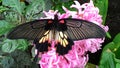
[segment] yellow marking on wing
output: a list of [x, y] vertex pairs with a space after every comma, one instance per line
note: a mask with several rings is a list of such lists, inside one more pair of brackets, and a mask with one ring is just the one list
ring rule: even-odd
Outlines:
[[63, 42], [63, 46], [66, 47], [66, 45], [64, 41], [61, 42]]
[[47, 33], [47, 36], [45, 38], [46, 42], [49, 38], [49, 35]]
[[49, 32], [49, 30], [45, 32], [44, 35], [47, 35]]
[[44, 43], [44, 42], [49, 40], [49, 36], [50, 32], [49, 34], [50, 30], [49, 30], [45, 32], [43, 37], [39, 40], [39, 43]]
[[64, 41], [67, 46], [68, 44], [68, 42], [65, 38]]
[[44, 36], [42, 42], [44, 43], [45, 42], [45, 38]]
[[39, 43], [42, 43], [43, 37], [39, 40]]
[[67, 36], [68, 35], [64, 34], [64, 37], [67, 38]]
[[67, 36], [62, 32], [59, 32], [58, 38], [57, 41], [64, 47], [65, 47], [69, 44], [67, 40]]
[[62, 46], [63, 43], [61, 37], [60, 39], [60, 43]]
[[60, 32], [60, 35], [63, 39], [63, 32]]

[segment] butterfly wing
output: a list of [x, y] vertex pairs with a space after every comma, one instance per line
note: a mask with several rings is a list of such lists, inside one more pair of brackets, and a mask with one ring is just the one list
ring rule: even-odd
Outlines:
[[[59, 34], [58, 36], [57, 34], [58, 40], [58, 44], [56, 44], [57, 49], [56, 52], [60, 54], [58, 55], [63, 55], [68, 53], [69, 51], [70, 49], [71, 51], [72, 45], [74, 45], [73, 39], [74, 40], [78, 40], [92, 38], [101, 38], [105, 37], [105, 31], [99, 26], [91, 22], [85, 21], [86, 20], [72, 19], [60, 19], [59, 22], [60, 25], [58, 26], [62, 28], [58, 28]], [[66, 28], [67, 26], [67, 30]]]
[[36, 20], [26, 23], [20, 25], [16, 27], [9, 33], [7, 37], [10, 39], [24, 39], [22, 38], [32, 40], [36, 39], [40, 39], [44, 34], [47, 30], [45, 30], [45, 26], [47, 22], [48, 24], [48, 21], [52, 21], [52, 19], [44, 19], [40, 20]]
[[74, 40], [78, 40], [92, 38], [101, 38], [105, 37], [105, 31], [99, 26], [91, 22], [85, 21], [86, 20], [74, 19], [64, 19], [66, 23], [67, 29], [64, 33], [71, 39]]

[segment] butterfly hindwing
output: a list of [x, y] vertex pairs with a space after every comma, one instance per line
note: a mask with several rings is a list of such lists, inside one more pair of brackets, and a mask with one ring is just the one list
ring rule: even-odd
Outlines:
[[56, 42], [57, 40], [56, 46], [55, 44], [56, 48], [56, 52], [60, 55], [63, 55], [68, 53], [70, 49], [71, 50], [72, 49], [72, 45], [75, 43], [65, 35], [63, 31], [59, 31], [57, 37]]
[[51, 46], [50, 41], [51, 40], [49, 36], [50, 36], [50, 32], [52, 31], [49, 30], [47, 31], [46, 31], [40, 39], [35, 39], [34, 42], [35, 45], [37, 50], [40, 52], [48, 51], [48, 47], [50, 47]]

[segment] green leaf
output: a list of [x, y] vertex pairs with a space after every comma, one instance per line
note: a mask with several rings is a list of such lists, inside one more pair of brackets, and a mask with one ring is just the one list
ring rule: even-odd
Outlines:
[[59, 10], [60, 13], [64, 13], [65, 12], [62, 7], [63, 6], [64, 6], [70, 10], [77, 10], [74, 8], [70, 8], [70, 6], [75, 2], [71, 1], [67, 1], [69, 2], [57, 2], [59, 3], [54, 5], [56, 6], [53, 5], [52, 9], [55, 10]]
[[44, 5], [45, 3], [44, 8], [43, 10], [46, 11], [51, 10], [51, 9], [53, 5], [53, 4], [51, 0], [44, 0]]
[[18, 67], [21, 68], [21, 66], [27, 65], [31, 65], [31, 59], [30, 54], [25, 52], [26, 51], [19, 50], [17, 50], [13, 52], [12, 51], [11, 55], [14, 59], [16, 64], [18, 64]]
[[102, 56], [100, 61], [100, 65], [99, 68], [115, 68], [115, 64], [114, 59], [115, 55], [108, 49], [105, 51], [103, 51]]
[[96, 65], [90, 63], [86, 63], [88, 64], [84, 67], [87, 68], [96, 68]]
[[12, 52], [17, 48], [18, 44], [16, 41], [17, 40], [11, 40], [7, 39], [3, 41], [2, 50], [4, 52], [11, 53]]
[[24, 6], [22, 2], [19, 1], [21, 0], [2, 0], [2, 5], [8, 6], [12, 8], [14, 10], [20, 13], [21, 15], [22, 13], [22, 12], [24, 8], [25, 4]]
[[6, 21], [7, 21], [14, 24], [14, 25], [18, 24], [26, 22], [25, 21], [23, 14], [24, 13], [26, 12], [24, 11], [25, 7], [26, 7], [24, 2], [20, 2], [20, 0], [3, 0], [2, 4], [3, 6], [7, 6], [7, 8], [10, 8], [6, 11], [5, 11], [2, 13]]
[[56, 4], [62, 3], [70, 1], [71, 0], [52, 0], [52, 2], [54, 2]]
[[[112, 42], [108, 43], [103, 49], [102, 56], [100, 62], [100, 68], [118, 68], [120, 63], [120, 33], [118, 33], [115, 37]], [[107, 58], [108, 58], [108, 59], [107, 60]], [[107, 62], [108, 62], [108, 63], [107, 64]]]
[[3, 6], [0, 6], [0, 13], [6, 10], [7, 10], [9, 9]]
[[118, 62], [118, 60], [120, 64], [120, 47], [119, 48], [115, 48], [115, 52], [114, 52], [116, 57], [114, 58], [116, 58], [116, 62]]
[[113, 52], [115, 52], [116, 51], [116, 49], [117, 51], [120, 46], [120, 33], [118, 33], [115, 37], [112, 42], [111, 42], [106, 45], [105, 46], [103, 49], [104, 52], [106, 50], [109, 49]]
[[15, 26], [16, 25], [21, 24], [19, 23], [24, 23], [21, 21], [24, 21], [23, 16], [16, 11], [14, 10], [7, 10], [2, 13], [2, 14], [5, 20], [9, 22], [10, 23]]
[[111, 42], [106, 45], [105, 46], [103, 49], [103, 51], [106, 51], [107, 49], [111, 49], [109, 50], [114, 51], [115, 47], [115, 43], [113, 42]]
[[4, 52], [10, 53], [16, 50], [17, 49], [23, 50], [23, 51], [27, 49], [28, 47], [28, 42], [27, 41], [22, 39], [16, 40], [11, 40], [7, 39], [3, 41], [2, 50]]
[[116, 66], [116, 68], [120, 68], [120, 63], [117, 63]]
[[[115, 44], [119, 44], [120, 43], [120, 33], [118, 33], [113, 40], [113, 41]], [[120, 45], [119, 45], [119, 46], [120, 46]]]
[[[51, 7], [51, 4], [50, 3], [52, 2], [50, 0], [35, 0], [29, 4], [31, 4], [27, 6], [25, 11], [25, 15], [28, 21], [31, 21], [32, 19], [39, 19], [41, 17], [41, 14], [43, 10], [46, 10], [46, 7], [48, 9], [48, 6], [49, 8]], [[47, 2], [47, 4], [45, 2]], [[49, 6], [48, 5], [49, 5]]]
[[0, 36], [4, 34], [10, 30], [13, 26], [6, 21], [4, 20], [0, 20]]
[[106, 32], [106, 36], [111, 39], [112, 38], [109, 32]]
[[4, 57], [1, 62], [2, 67], [5, 68], [12, 68], [12, 67], [14, 64], [14, 59], [11, 57]]
[[29, 45], [28, 41], [26, 40], [21, 39], [17, 40], [18, 43], [19, 44], [17, 48], [18, 49], [23, 50], [23, 51], [27, 49]]
[[[100, 68], [119, 68], [120, 66], [120, 54], [119, 56], [120, 52], [120, 48], [119, 48], [114, 52], [110, 51], [109, 49], [105, 51], [103, 51], [102, 56], [100, 63]], [[108, 58], [108, 56], [109, 56], [109, 57]], [[106, 59], [107, 59], [107, 60], [106, 61]], [[109, 63], [108, 64], [108, 62], [109, 62]]]
[[103, 24], [105, 24], [106, 16], [107, 16], [108, 6], [108, 0], [93, 0], [93, 1], [96, 7], [97, 6], [99, 8], [100, 12], [101, 16], [102, 14]]

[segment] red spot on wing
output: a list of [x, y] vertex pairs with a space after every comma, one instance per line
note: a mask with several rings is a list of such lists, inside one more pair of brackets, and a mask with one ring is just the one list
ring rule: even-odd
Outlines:
[[50, 20], [49, 19], [48, 24], [50, 24], [54, 21]]
[[63, 20], [58, 21], [62, 24], [64, 24], [66, 22]]

